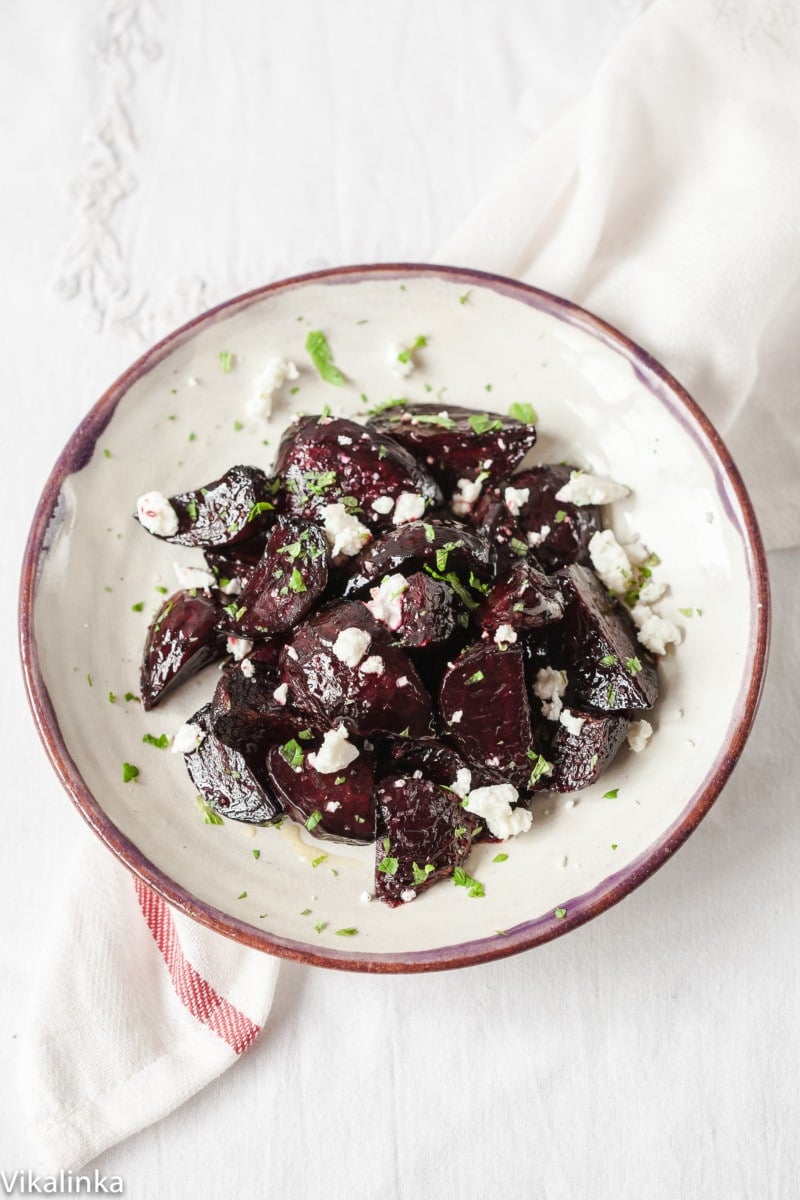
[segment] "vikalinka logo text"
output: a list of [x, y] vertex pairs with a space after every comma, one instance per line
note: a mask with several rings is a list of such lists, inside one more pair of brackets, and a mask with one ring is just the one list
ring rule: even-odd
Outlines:
[[120, 1176], [106, 1176], [96, 1170], [91, 1174], [75, 1174], [71, 1170], [52, 1175], [38, 1175], [31, 1171], [18, 1170], [13, 1172], [0, 1171], [0, 1184], [5, 1195], [73, 1194], [92, 1195], [123, 1194], [123, 1182]]

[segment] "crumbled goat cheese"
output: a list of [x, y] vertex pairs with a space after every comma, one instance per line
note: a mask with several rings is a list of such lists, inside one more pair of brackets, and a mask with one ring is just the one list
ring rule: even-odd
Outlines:
[[353, 439], [349, 436], [341, 434], [337, 436], [337, 440], [338, 444], [345, 446], [349, 446], [353, 444]]
[[666, 585], [649, 578], [639, 589], [639, 602], [643, 604], [651, 604], [662, 598], [666, 591]]
[[371, 508], [380, 515], [387, 515], [391, 512], [395, 502], [391, 496], [385, 495], [378, 497], [372, 501]]
[[563, 706], [561, 698], [566, 690], [568, 681], [566, 673], [548, 666], [539, 669], [533, 686], [534, 694], [542, 701], [541, 710], [546, 719], [554, 721], [559, 721]]
[[543, 525], [539, 531], [530, 531], [527, 535], [527, 542], [530, 547], [534, 547], [538, 545], [548, 537], [551, 531], [551, 527], [548, 525]]
[[617, 540], [612, 530], [596, 531], [590, 540], [588, 548], [592, 565], [607, 589], [621, 595], [625, 593], [631, 583], [631, 563], [624, 549]]
[[451, 506], [455, 514], [461, 516], [468, 515], [479, 498], [483, 488], [482, 480], [471, 480], [462, 478], [457, 481], [457, 489], [451, 499]]
[[273, 395], [281, 388], [286, 381], [293, 381], [299, 378], [299, 370], [293, 362], [277, 356], [268, 360], [263, 370], [256, 380], [255, 393], [248, 401], [246, 405], [247, 414], [257, 417], [267, 418], [271, 415]]
[[349, 742], [348, 733], [344, 725], [340, 726], [325, 733], [321, 747], [317, 752], [308, 754], [308, 762], [319, 774], [331, 774], [339, 771], [347, 766], [359, 756], [359, 750]]
[[216, 579], [212, 572], [203, 567], [174, 563], [173, 565], [179, 586], [183, 589], [195, 589], [202, 590], [216, 586]]
[[456, 779], [450, 786], [452, 791], [461, 798], [465, 799], [470, 793], [472, 778], [472, 774], [469, 768], [460, 768], [457, 772]]
[[354, 668], [361, 662], [371, 643], [371, 635], [366, 631], [357, 627], [350, 627], [341, 631], [337, 637], [332, 647], [334, 655], [349, 667]]
[[398, 343], [392, 343], [387, 347], [386, 354], [386, 361], [395, 376], [399, 379], [408, 378], [415, 368], [415, 364], [410, 353], [405, 361], [400, 360], [400, 355], [406, 353], [406, 348]]
[[527, 831], [532, 823], [532, 814], [526, 808], [511, 808], [518, 797], [517, 789], [508, 783], [478, 788], [470, 792], [463, 803], [467, 810], [484, 819], [490, 831], [494, 836], [504, 839]]
[[403, 890], [400, 895], [400, 899], [405, 903], [408, 903], [416, 899], [418, 893], [413, 889], [409, 888]]
[[274, 689], [273, 693], [273, 697], [279, 705], [284, 706], [287, 704], [288, 696], [288, 683], [283, 683]]
[[334, 559], [340, 555], [355, 556], [372, 537], [371, 531], [354, 516], [348, 513], [342, 502], [325, 505], [322, 511], [325, 535], [331, 550], [331, 554]]
[[395, 631], [401, 626], [403, 619], [403, 604], [401, 598], [404, 592], [408, 590], [408, 583], [406, 578], [399, 574], [384, 577], [379, 587], [370, 589], [371, 600], [366, 602], [366, 606], [374, 618], [387, 626], [390, 630]]
[[298, 660], [298, 656], [297, 652], [293, 646], [289, 646], [286, 652], [288, 657], [295, 661]]
[[560, 723], [567, 731], [571, 735], [576, 736], [580, 733], [586, 719], [574, 715], [569, 708], [564, 708], [560, 714], [559, 719]]
[[240, 669], [245, 678], [252, 679], [255, 674], [255, 668], [251, 659], [247, 658], [241, 662]]
[[177, 533], [179, 525], [178, 514], [164, 495], [158, 491], [151, 491], [140, 496], [137, 501], [137, 511], [140, 522], [150, 533], [163, 537], [170, 537]]
[[555, 495], [556, 500], [580, 506], [609, 504], [630, 494], [629, 488], [610, 479], [585, 472], [573, 472], [569, 480]]
[[635, 753], [641, 753], [644, 749], [649, 739], [653, 732], [653, 728], [647, 720], [640, 720], [631, 724], [628, 731], [627, 738], [628, 744]]
[[397, 498], [394, 509], [393, 524], [398, 525], [420, 519], [425, 513], [425, 498], [417, 493], [402, 492]]
[[365, 890], [360, 893], [360, 901], [366, 904], [370, 903], [374, 898], [373, 894]]
[[403, 675], [397, 679], [397, 688], [403, 688], [408, 687], [409, 681], [407, 676]]
[[507, 486], [504, 492], [504, 500], [509, 512], [512, 516], [519, 516], [522, 506], [528, 502], [530, 492], [530, 488], [524, 488], [518, 489], [511, 486]]
[[252, 650], [254, 644], [252, 640], [231, 635], [227, 637], [226, 646], [227, 652], [232, 655], [235, 661], [240, 661], [246, 657]]
[[667, 644], [678, 644], [681, 639], [681, 631], [673, 622], [654, 613], [648, 605], [639, 603], [631, 609], [631, 616], [638, 629], [637, 639], [649, 650], [655, 655], [665, 655]]
[[514, 644], [517, 640], [517, 633], [511, 625], [507, 624], [501, 624], [494, 633], [494, 642], [499, 645], [506, 644]]
[[234, 577], [218, 588], [224, 595], [236, 595], [240, 594], [244, 587], [244, 581], [238, 577]]
[[457, 724], [461, 722], [463, 715], [463, 710], [456, 710], [452, 715], [450, 722], [452, 724]]
[[186, 722], [179, 728], [174, 736], [171, 749], [172, 753], [179, 753], [186, 754], [195, 752], [206, 738], [206, 733], [197, 724]]
[[633, 542], [623, 544], [623, 548], [630, 562], [635, 566], [641, 566], [646, 563], [650, 555], [648, 550], [638, 539]]
[[332, 800], [325, 803], [325, 810], [330, 813], [334, 813], [341, 808], [341, 802]]
[[383, 675], [385, 667], [383, 659], [378, 655], [374, 655], [365, 659], [361, 664], [359, 668], [360, 673], [364, 674]]
[[186, 380], [186, 385], [189, 387], [195, 387], [199, 385], [199, 380], [194, 376], [189, 376]]

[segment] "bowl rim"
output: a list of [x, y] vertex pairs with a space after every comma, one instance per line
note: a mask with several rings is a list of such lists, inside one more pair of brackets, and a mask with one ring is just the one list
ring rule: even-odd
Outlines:
[[[369, 973], [406, 973], [457, 968], [507, 957], [560, 937], [602, 913], [636, 889], [673, 855], [704, 818], [729, 778], [752, 728], [763, 686], [768, 656], [771, 615], [766, 555], [753, 506], [736, 465], [715, 427], [682, 385], [648, 352], [607, 322], [570, 301], [520, 281], [470, 268], [422, 263], [378, 263], [334, 267], [286, 278], [241, 294], [199, 314], [148, 349], [98, 399], [69, 438], [48, 477], [35, 510], [23, 558], [19, 596], [19, 649], [26, 691], [37, 731], [59, 780], [88, 825], [120, 862], [174, 907], [209, 928], [246, 946], [306, 964]], [[382, 954], [319, 948], [256, 928], [198, 899], [154, 864], [114, 824], [91, 793], [66, 747], [39, 663], [34, 623], [37, 581], [47, 548], [47, 536], [65, 478], [85, 466], [123, 396], [146, 372], [201, 327], [243, 310], [270, 295], [310, 283], [334, 284], [415, 276], [486, 287], [555, 317], [587, 333], [625, 357], [646, 389], [668, 408], [698, 444], [726, 498], [732, 520], [742, 538], [750, 595], [750, 624], [746, 663], [726, 736], [709, 771], [676, 820], [642, 854], [595, 887], [569, 901], [566, 917], [556, 918], [555, 913], [529, 920], [502, 934], [430, 950]]]

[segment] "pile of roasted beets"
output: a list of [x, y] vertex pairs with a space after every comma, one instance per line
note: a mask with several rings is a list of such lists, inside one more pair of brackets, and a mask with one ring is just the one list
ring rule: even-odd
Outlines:
[[[283, 435], [272, 474], [241, 465], [196, 491], [170, 497], [178, 528], [166, 541], [202, 549], [217, 586], [179, 590], [164, 603], [147, 632], [140, 693], [146, 710], [194, 672], [215, 660], [225, 660], [212, 700], [189, 720], [199, 733], [185, 760], [194, 785], [210, 808], [229, 819], [266, 824], [286, 814], [321, 838], [376, 845], [375, 895], [391, 905], [407, 900], [464, 864], [475, 840], [492, 836], [484, 823], [462, 805], [463, 779], [471, 789], [511, 783], [522, 805], [537, 790], [574, 791], [595, 782], [625, 739], [633, 711], [651, 708], [657, 693], [656, 662], [639, 643], [627, 610], [609, 595], [588, 564], [587, 542], [600, 526], [599, 509], [559, 502], [555, 495], [571, 476], [569, 465], [539, 465], [515, 472], [537, 438], [534, 426], [503, 416], [460, 408], [405, 404], [386, 408], [363, 424], [326, 415], [296, 418]], [[534, 685], [545, 667], [564, 672], [572, 728], [545, 715]]]

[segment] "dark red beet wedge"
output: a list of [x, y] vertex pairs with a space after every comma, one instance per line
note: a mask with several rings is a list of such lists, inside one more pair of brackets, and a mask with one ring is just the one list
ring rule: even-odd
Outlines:
[[[410, 658], [402, 650], [387, 644], [388, 633], [359, 602], [343, 602], [322, 610], [297, 628], [291, 640], [284, 648], [280, 657], [282, 679], [288, 682], [293, 705], [326, 724], [343, 719], [354, 732], [366, 736], [389, 733], [420, 737], [429, 732], [432, 713], [430, 698]], [[339, 655], [347, 651], [338, 638], [353, 629], [366, 631], [372, 639], [359, 661], [351, 665]]]
[[271, 522], [275, 507], [275, 484], [259, 469], [246, 466], [233, 466], [221, 477], [199, 489], [170, 497], [169, 502], [177, 514], [178, 528], [176, 533], [163, 539], [172, 543], [199, 548], [231, 546], [250, 538]]
[[409, 575], [426, 567], [452, 584], [453, 577], [462, 589], [468, 586], [471, 575], [482, 581], [493, 579], [496, 561], [492, 544], [480, 535], [452, 522], [433, 520], [408, 523], [376, 540], [348, 564], [350, 576], [344, 589], [345, 596], [361, 594], [387, 575], [398, 573]]
[[173, 688], [209, 663], [222, 657], [225, 652], [225, 643], [218, 630], [220, 611], [218, 604], [208, 593], [191, 589], [177, 592], [164, 602], [150, 625], [145, 643], [140, 678], [140, 688], [142, 704], [145, 710], [151, 709]]
[[581, 506], [556, 500], [555, 495], [569, 480], [576, 468], [561, 464], [532, 467], [516, 475], [498, 489], [503, 491], [508, 484], [519, 490], [529, 489], [529, 499], [520, 505], [516, 520], [531, 545], [528, 534], [534, 534], [537, 539], [532, 547], [537, 558], [548, 573], [574, 562], [588, 562], [588, 544], [592, 536], [601, 526], [599, 509], [593, 505]]
[[439, 698], [439, 710], [447, 731], [469, 763], [496, 770], [502, 778], [520, 789], [526, 788], [530, 773], [531, 756], [537, 754], [526, 687], [523, 650], [514, 644], [503, 649], [492, 642], [480, 642], [467, 648], [444, 673]]
[[580, 705], [606, 711], [644, 709], [652, 707], [658, 695], [658, 680], [654, 657], [638, 642], [636, 629], [628, 612], [612, 598], [590, 569], [575, 565], [560, 573], [569, 602], [564, 622], [562, 649], [571, 691]]
[[[365, 602], [372, 614], [392, 632], [395, 641], [405, 647], [422, 648], [439, 646], [447, 642], [455, 630], [457, 613], [453, 590], [448, 584], [417, 571], [402, 582], [399, 576], [390, 577], [391, 581], [381, 589], [375, 589], [377, 595]], [[385, 593], [392, 598], [385, 602]]]
[[496, 477], [511, 474], [537, 440], [535, 427], [496, 413], [479, 412], [458, 406], [420, 403], [390, 409], [370, 419], [369, 426], [380, 434], [389, 435], [406, 447], [437, 480], [448, 498], [456, 487], [458, 479], [474, 480], [481, 471], [488, 470]]
[[265, 771], [257, 768], [254, 760], [221, 741], [210, 728], [211, 706], [207, 704], [191, 718], [191, 724], [198, 725], [206, 734], [197, 750], [184, 755], [187, 769], [195, 787], [209, 807], [221, 816], [234, 820], [259, 824], [270, 821], [280, 814], [282, 809], [269, 791]]
[[602, 715], [572, 709], [572, 716], [584, 721], [578, 733], [570, 733], [561, 723], [557, 726], [549, 754], [553, 768], [551, 775], [541, 777], [538, 786], [543, 790], [562, 792], [577, 791], [595, 782], [616, 755], [628, 732], [629, 720], [625, 715]]
[[440, 488], [404, 447], [366, 427], [349, 420], [309, 416], [300, 419], [286, 430], [279, 446], [275, 469], [284, 482], [286, 511], [298, 518], [318, 519], [322, 507], [343, 501], [364, 525], [376, 530], [391, 527], [397, 518], [396, 502], [403, 493], [422, 497], [426, 511], [441, 502]]
[[267, 757], [267, 771], [273, 790], [291, 817], [319, 837], [350, 843], [370, 843], [375, 839], [375, 811], [372, 796], [374, 784], [374, 757], [363, 749], [356, 760], [333, 773], [319, 773], [309, 761], [309, 754], [320, 748], [318, 739], [303, 744], [303, 759], [299, 762], [299, 755], [278, 746], [272, 748]]
[[507, 576], [495, 585], [475, 613], [476, 623], [492, 635], [502, 625], [507, 625], [516, 630], [532, 630], [557, 622], [564, 616], [565, 602], [559, 579], [540, 572], [531, 559], [516, 559]]
[[[235, 545], [214, 550], [208, 549], [204, 550], [204, 557], [209, 568], [216, 577], [220, 590], [232, 597], [243, 590], [261, 559], [266, 541], [266, 531], [262, 530], [259, 534]], [[238, 585], [238, 591], [230, 592], [230, 584]]]
[[217, 737], [228, 744], [249, 751], [263, 750], [270, 745], [284, 742], [295, 734], [303, 718], [274, 697], [281, 682], [277, 673], [253, 662], [251, 675], [242, 670], [241, 665], [231, 666], [222, 673], [216, 687], [211, 706], [210, 725]]
[[385, 773], [413, 776], [419, 772], [424, 778], [444, 787], [453, 788], [458, 782], [459, 771], [469, 770], [471, 775], [470, 788], [485, 786], [501, 781], [498, 773], [484, 768], [469, 765], [466, 760], [455, 748], [436, 738], [425, 738], [414, 740], [406, 738], [384, 740], [381, 766]]
[[476, 822], [474, 817], [461, 807], [459, 797], [429, 780], [390, 776], [381, 780], [376, 791], [377, 804], [375, 895], [392, 907], [413, 899], [439, 879], [452, 875], [454, 869], [467, 861], [472, 845], [471, 831]]
[[262, 558], [255, 568], [245, 588], [236, 599], [235, 632], [250, 638], [283, 633], [298, 624], [313, 607], [322, 595], [328, 583], [327, 546], [325, 536], [319, 526], [280, 518], [269, 532]]

